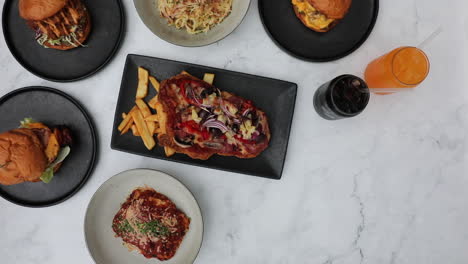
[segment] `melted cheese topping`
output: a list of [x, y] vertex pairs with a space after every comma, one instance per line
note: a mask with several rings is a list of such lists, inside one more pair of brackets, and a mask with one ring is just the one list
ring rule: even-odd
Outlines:
[[226, 116], [224, 114], [220, 114], [219, 116], [218, 114], [217, 120], [223, 122], [225, 124], [226, 124], [228, 120]]
[[204, 99], [203, 100], [203, 104], [208, 105], [214, 105], [212, 104], [216, 101], [217, 97], [216, 94], [212, 93], [214, 94], [211, 94], [207, 97]]
[[193, 120], [197, 123], [200, 123], [202, 119], [202, 118], [199, 117], [196, 110], [194, 109], [196, 108], [192, 108], [191, 114], [192, 120]]
[[225, 133], [227, 140], [228, 144], [236, 144], [236, 139], [234, 137], [235, 134], [231, 131], [229, 131]]
[[224, 103], [226, 107], [226, 108], [231, 114], [236, 115], [236, 114], [238, 111], [238, 109], [233, 105], [230, 103], [226, 102]]
[[335, 21], [334, 19], [329, 19], [326, 15], [322, 14], [315, 9], [308, 1], [302, 0], [292, 0], [292, 4], [297, 8], [299, 12], [305, 14], [306, 16], [305, 22], [308, 26], [313, 28], [324, 29], [328, 27], [331, 23]]
[[251, 120], [246, 120], [245, 122], [241, 124], [240, 129], [241, 133], [242, 131], [243, 138], [247, 139], [251, 139], [252, 134], [256, 131], [256, 128], [253, 126], [252, 125]]
[[167, 260], [172, 258], [186, 233], [189, 229], [190, 219], [182, 212], [165, 196], [145, 187], [141, 187], [133, 191], [114, 218], [112, 227], [117, 236], [122, 238], [126, 247], [131, 251], [136, 249], [147, 258], [157, 258], [160, 260]]

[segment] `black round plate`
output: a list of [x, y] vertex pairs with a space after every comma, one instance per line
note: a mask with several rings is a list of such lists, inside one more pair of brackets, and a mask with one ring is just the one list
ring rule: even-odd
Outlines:
[[91, 120], [83, 107], [74, 99], [65, 93], [51, 88], [41, 87], [26, 87], [9, 93], [0, 99], [0, 116], [2, 117], [1, 132], [19, 127], [19, 122], [27, 116], [51, 126], [64, 125], [71, 129], [74, 140], [70, 154], [63, 163], [60, 169], [48, 185], [42, 182], [30, 183], [24, 183], [8, 186], [0, 185], [0, 196], [13, 203], [24, 206], [33, 207], [42, 207], [54, 205], [64, 201], [69, 198], [81, 188], [90, 176], [95, 163], [97, 148], [97, 140], [95, 130]]
[[96, 72], [106, 65], [117, 51], [124, 34], [124, 12], [120, 0], [82, 0], [90, 12], [92, 27], [90, 34], [85, 42], [88, 47], [84, 48], [80, 47], [65, 51], [44, 48], [37, 43], [35, 39], [35, 34], [33, 30], [27, 26], [26, 21], [19, 16], [18, 5], [18, 0], [6, 0], [3, 9], [3, 17], [2, 21], [5, 40], [11, 52], [18, 62], [26, 69], [37, 76], [51, 81], [62, 82], [67, 82], [74, 81], [88, 77]]
[[259, 0], [259, 11], [264, 27], [276, 44], [285, 51], [295, 57], [305, 60], [317, 62], [324, 62], [336, 60], [351, 54], [363, 44], [370, 34], [376, 22], [379, 8], [379, 0], [354, 0], [348, 13], [339, 23], [336, 27], [325, 33], [319, 33], [312, 30], [303, 25], [294, 12], [291, 0]]

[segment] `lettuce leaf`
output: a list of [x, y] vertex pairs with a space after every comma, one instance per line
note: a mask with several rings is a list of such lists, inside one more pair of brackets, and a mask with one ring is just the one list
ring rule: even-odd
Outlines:
[[47, 168], [43, 173], [40, 178], [44, 183], [49, 183], [52, 179], [54, 176], [54, 167], [58, 164], [64, 161], [68, 155], [69, 155], [71, 150], [69, 146], [67, 146], [62, 148], [57, 156], [56, 160], [50, 164]]
[[35, 123], [37, 122], [33, 119], [29, 117], [28, 118], [24, 118], [21, 122], [20, 120], [20, 128], [28, 128], [29, 124], [34, 123]]
[[52, 45], [61, 45], [62, 39], [63, 38], [58, 38], [60, 39], [56, 39], [52, 40], [54, 39], [49, 39], [47, 42]]
[[48, 167], [42, 174], [40, 178], [44, 183], [49, 183], [52, 179], [54, 175], [53, 168], [54, 167]]

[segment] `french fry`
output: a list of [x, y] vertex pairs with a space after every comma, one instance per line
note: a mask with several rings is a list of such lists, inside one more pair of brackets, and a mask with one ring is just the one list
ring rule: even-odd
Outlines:
[[132, 133], [133, 135], [139, 137], [141, 136], [137, 129], [137, 128], [134, 123], [131, 127]]
[[158, 96], [156, 96], [152, 98], [148, 103], [148, 104], [152, 109], [156, 109], [156, 103], [158, 103]]
[[119, 131], [121, 131], [126, 127], [128, 123], [132, 120], [130, 115], [127, 115], [119, 125], [118, 128]]
[[158, 135], [162, 133], [163, 131], [163, 129], [162, 129], [160, 124], [159, 123], [155, 124], [157, 125], [155, 129], [154, 133]]
[[188, 75], [194, 77], [192, 75], [184, 70], [180, 73], [183, 74]]
[[159, 127], [160, 129], [159, 123], [155, 122], [154, 124], [155, 124], [153, 132], [154, 135], [157, 135], [160, 131]]
[[147, 121], [158, 122], [159, 118], [158, 120], [158, 115], [156, 114], [152, 115], [150, 115], [145, 117], [145, 121]]
[[139, 132], [144, 143], [147, 148], [147, 149], [152, 150], [155, 146], [155, 141], [153, 137], [152, 133], [149, 132], [147, 125], [144, 120], [141, 111], [138, 109], [132, 112], [132, 116], [138, 131]]
[[149, 76], [149, 79], [152, 85], [157, 92], [159, 92], [160, 84], [155, 77], [151, 76]]
[[215, 76], [215, 74], [209, 73], [205, 73], [203, 79], [206, 82], [210, 84], [213, 84]]
[[175, 150], [172, 148], [168, 147], [164, 147], [165, 153], [167, 157], [169, 157], [175, 154]]
[[136, 98], [139, 99], [146, 97], [148, 93], [148, 78], [149, 74], [147, 70], [141, 67], [139, 67], [138, 70], [138, 85], [137, 89]]
[[133, 119], [132, 117], [130, 122], [128, 122], [128, 123], [121, 132], [121, 135], [126, 134], [131, 128], [134, 124]]
[[166, 128], [165, 123], [166, 125], [166, 119], [165, 115], [161, 114], [163, 113], [163, 109], [162, 104], [158, 102], [156, 105], [156, 109], [158, 116], [158, 122], [160, 127], [159, 130], [161, 131], [157, 133], [161, 133], [166, 134]]
[[136, 105], [141, 112], [143, 116], [143, 117], [147, 117], [151, 115], [151, 112], [146, 103], [141, 99], [136, 99], [135, 102]]
[[[123, 130], [124, 133], [120, 133], [123, 134], [127, 133], [130, 127], [133, 126], [133, 119], [131, 119], [131, 120]], [[127, 116], [127, 114], [126, 113], [122, 113], [122, 117], [124, 120]]]
[[131, 113], [137, 109], [138, 108], [134, 107], [130, 110], [129, 114], [126, 115], [124, 119], [120, 124], [118, 127], [118, 130], [122, 133], [120, 134], [125, 134], [130, 128], [133, 123], [133, 119], [130, 113]]
[[151, 136], [152, 135], [154, 134], [155, 126], [155, 122], [150, 121], [146, 121], [146, 122], [148, 129], [149, 132]]
[[[146, 103], [141, 99], [137, 99], [135, 102], [137, 106], [141, 112], [144, 119], [145, 118], [151, 116], [151, 112]], [[155, 122], [153, 121], [145, 120], [150, 134], [152, 135], [155, 128]]]

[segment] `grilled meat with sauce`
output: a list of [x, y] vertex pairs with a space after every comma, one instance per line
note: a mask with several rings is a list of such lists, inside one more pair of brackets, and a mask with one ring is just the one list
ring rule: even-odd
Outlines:
[[189, 230], [190, 220], [169, 198], [149, 187], [141, 187], [134, 190], [123, 204], [115, 216], [112, 223], [112, 228], [117, 237], [121, 237], [125, 244], [129, 249], [138, 251], [147, 258], [156, 258], [162, 261], [171, 259], [175, 254], [186, 234]]
[[84, 4], [79, 0], [19, 0], [19, 8], [20, 16], [26, 20], [28, 25], [33, 29], [36, 34], [36, 39], [39, 44], [47, 48], [51, 48], [61, 50], [67, 50], [83, 46], [91, 30], [91, 21], [89, 13]]

